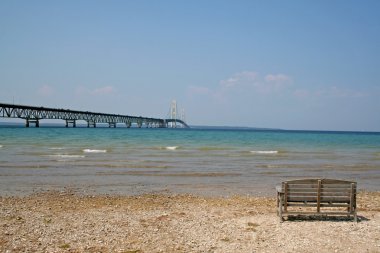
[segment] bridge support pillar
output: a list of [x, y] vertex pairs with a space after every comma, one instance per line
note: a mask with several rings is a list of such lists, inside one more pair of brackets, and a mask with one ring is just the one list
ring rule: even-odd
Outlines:
[[92, 125], [95, 129], [96, 127], [96, 122], [92, 121], [87, 121], [87, 128], [90, 128]]
[[109, 122], [109, 128], [114, 127], [112, 128], [116, 128], [116, 122]]
[[26, 123], [25, 125], [26, 127], [30, 127], [30, 123], [34, 123], [37, 128], [39, 127], [39, 119], [26, 119]]
[[65, 124], [66, 128], [69, 127], [69, 124], [72, 124], [75, 129], [76, 125], [76, 120], [74, 120], [66, 119], [66, 126]]
[[131, 127], [131, 122], [126, 122], [126, 127], [129, 128]]

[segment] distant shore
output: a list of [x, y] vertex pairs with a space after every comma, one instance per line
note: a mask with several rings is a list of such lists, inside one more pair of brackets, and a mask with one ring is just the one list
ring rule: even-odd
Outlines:
[[148, 194], [135, 196], [102, 195], [86, 196], [70, 191], [50, 191], [21, 197], [0, 197], [0, 228], [0, 252], [38, 251], [47, 252], [315, 252], [316, 247], [321, 252], [380, 252], [380, 192], [359, 192], [358, 197], [359, 223], [354, 223], [350, 220], [335, 218], [318, 220], [302, 219], [280, 223], [275, 213], [275, 198], [239, 196], [225, 198], [217, 197], [204, 197], [185, 194]]
[[[302, 132], [308, 133], [312, 132], [319, 133], [347, 133], [376, 134], [380, 134], [380, 131], [356, 130], [329, 130], [307, 129], [294, 129], [272, 128], [261, 127], [241, 126], [219, 126], [197, 125], [190, 125], [191, 129], [196, 130], [238, 130], [272, 132], [272, 131], [277, 132], [293, 132], [304, 133]], [[25, 127], [25, 121], [18, 119], [14, 120], [14, 119], [0, 118], [0, 127]], [[39, 125], [42, 127], [51, 128], [65, 128], [65, 124], [63, 121], [59, 123], [60, 122], [53, 122], [46, 120], [48, 122], [43, 122]], [[80, 128], [87, 128], [87, 124], [79, 122], [76, 126]], [[99, 123], [99, 126], [105, 128], [109, 128], [107, 123]], [[118, 124], [117, 127], [120, 128], [128, 128], [122, 124]], [[136, 126], [131, 128], [137, 128]], [[177, 129], [182, 129], [181, 127]]]

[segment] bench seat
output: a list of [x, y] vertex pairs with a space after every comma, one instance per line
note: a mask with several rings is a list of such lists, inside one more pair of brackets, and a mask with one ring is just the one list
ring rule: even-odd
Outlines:
[[333, 215], [344, 215], [353, 218], [355, 222], [357, 221], [356, 202], [356, 194], [357, 184], [356, 182], [332, 179], [301, 179], [297, 180], [284, 181], [281, 185], [276, 187], [277, 193], [277, 213], [281, 221], [286, 217], [298, 215], [314, 215], [318, 216]]

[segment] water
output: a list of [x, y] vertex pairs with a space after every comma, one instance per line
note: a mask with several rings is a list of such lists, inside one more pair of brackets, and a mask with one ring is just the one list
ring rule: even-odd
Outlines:
[[132, 194], [167, 192], [225, 196], [237, 194], [264, 195], [273, 195], [275, 185], [285, 180], [308, 177], [333, 178], [357, 181], [360, 189], [380, 191], [380, 133], [372, 133], [277, 131], [231, 130], [185, 129], [69, 128], [18, 128], [0, 127], [0, 195], [21, 195], [43, 190], [69, 188], [85, 193]]

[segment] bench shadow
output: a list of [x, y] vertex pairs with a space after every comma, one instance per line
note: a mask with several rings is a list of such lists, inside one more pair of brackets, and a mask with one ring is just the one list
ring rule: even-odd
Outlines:
[[[339, 222], [347, 222], [349, 221], [354, 222], [353, 218], [352, 217], [334, 216], [306, 216], [298, 215], [296, 216], [292, 216], [286, 217], [288, 218], [283, 221], [290, 221], [294, 222], [309, 221], [313, 222], [316, 221], [320, 221]], [[366, 217], [357, 215], [357, 221], [358, 223], [363, 222], [370, 221], [370, 219]]]

